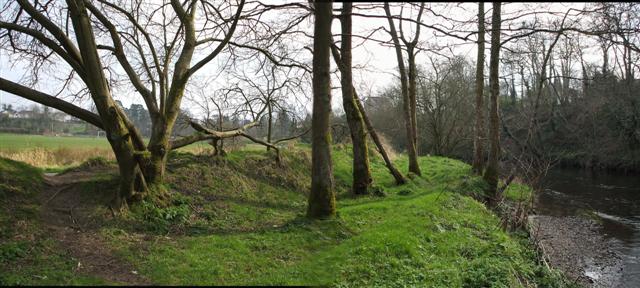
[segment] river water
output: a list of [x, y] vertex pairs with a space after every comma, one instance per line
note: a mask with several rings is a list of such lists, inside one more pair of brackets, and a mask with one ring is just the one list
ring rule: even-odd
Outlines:
[[640, 176], [599, 173], [593, 173], [588, 170], [572, 169], [554, 169], [549, 172], [543, 182], [545, 188], [536, 201], [536, 212], [541, 215], [560, 216], [570, 216], [583, 214], [587, 211], [592, 211], [602, 219], [603, 227], [599, 232], [605, 236], [616, 239], [614, 249], [620, 252], [623, 256], [622, 287], [640, 287]]

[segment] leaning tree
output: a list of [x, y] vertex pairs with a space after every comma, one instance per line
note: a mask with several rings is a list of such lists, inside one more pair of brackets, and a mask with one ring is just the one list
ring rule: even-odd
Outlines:
[[[41, 69], [55, 67], [57, 75], [66, 73], [67, 77], [50, 77], [62, 81], [63, 91], [79, 85], [97, 109], [97, 114], [84, 109], [70, 101], [4, 78], [0, 78], [0, 89], [16, 95], [60, 110], [103, 129], [116, 157], [120, 171], [120, 188], [114, 200], [114, 207], [119, 208], [134, 196], [157, 190], [147, 188], [162, 182], [168, 153], [172, 149], [215, 136], [201, 133], [182, 139], [171, 140], [170, 135], [180, 110], [180, 104], [190, 77], [221, 54], [240, 25], [244, 2], [182, 1], [173, 0], [169, 2], [87, 0], [47, 1], [18, 0], [5, 2], [1, 8], [0, 25], [0, 48], [9, 51], [11, 61], [26, 61], [32, 71], [31, 84], [36, 84]], [[114, 95], [123, 88], [118, 85], [124, 85], [124, 89], [133, 87], [144, 102], [151, 117], [152, 129], [150, 140], [146, 144], [136, 127], [115, 102]], [[66, 67], [59, 67], [62, 62]]]

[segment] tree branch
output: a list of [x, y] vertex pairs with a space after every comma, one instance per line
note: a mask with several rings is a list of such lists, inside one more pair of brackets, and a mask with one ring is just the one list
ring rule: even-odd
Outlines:
[[50, 107], [54, 108], [87, 122], [95, 126], [100, 129], [104, 129], [100, 116], [70, 103], [42, 92], [38, 91], [0, 77], [0, 90], [8, 92], [21, 97], [41, 104]]

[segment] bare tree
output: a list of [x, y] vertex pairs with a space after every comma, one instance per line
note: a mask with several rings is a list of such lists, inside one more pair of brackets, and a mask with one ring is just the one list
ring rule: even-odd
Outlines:
[[[37, 63], [50, 62], [52, 55], [64, 61], [84, 85], [97, 109], [96, 115], [68, 102], [4, 79], [0, 89], [61, 110], [104, 129], [118, 162], [121, 179], [120, 189], [113, 201], [114, 207], [119, 208], [135, 195], [132, 191], [147, 192], [146, 186], [162, 183], [168, 151], [177, 147], [170, 139], [171, 132], [180, 111], [180, 104], [190, 77], [221, 53], [230, 40], [239, 22], [245, 0], [240, 0], [233, 16], [225, 17], [222, 11], [233, 4], [215, 5], [207, 1], [188, 1], [184, 3], [173, 0], [170, 5], [136, 2], [133, 9], [119, 2], [105, 1], [66, 0], [66, 5], [56, 2], [46, 2], [21, 0], [5, 4], [0, 28], [8, 30], [1, 35], [3, 47], [10, 49], [14, 55], [34, 55]], [[143, 98], [152, 119], [152, 132], [150, 142], [146, 145], [136, 128], [114, 101], [110, 77], [113, 71], [105, 68], [103, 51], [112, 54], [125, 72], [127, 81]], [[205, 47], [210, 51], [192, 65], [197, 47]], [[207, 17], [196, 25], [197, 12], [200, 8]], [[161, 13], [162, 17], [141, 13], [145, 8]], [[72, 27], [61, 27], [58, 23], [64, 23], [64, 16], [72, 22]], [[152, 34], [157, 33], [165, 37]]]
[[485, 108], [483, 90], [484, 92], [484, 56], [485, 42], [484, 3], [479, 1], [478, 8], [478, 36], [477, 45], [478, 47], [476, 69], [476, 111], [474, 146], [473, 171], [477, 174], [483, 174], [485, 154], [483, 145], [485, 140], [485, 131], [484, 120]]
[[484, 178], [489, 185], [489, 203], [495, 204], [499, 201], [497, 191], [499, 172], [500, 142], [498, 105], [499, 89], [499, 70], [500, 40], [501, 14], [500, 16], [501, 2], [493, 2], [491, 38], [490, 67], [490, 81], [491, 101], [489, 123], [489, 137], [490, 143], [489, 156], [489, 160], [485, 171]]

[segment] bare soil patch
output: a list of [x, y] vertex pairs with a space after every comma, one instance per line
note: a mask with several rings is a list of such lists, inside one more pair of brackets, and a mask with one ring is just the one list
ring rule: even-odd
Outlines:
[[83, 183], [91, 182], [97, 174], [111, 173], [112, 167], [93, 167], [82, 171], [72, 171], [58, 175], [45, 175], [46, 186], [43, 190], [41, 196], [42, 206], [40, 210], [42, 221], [46, 230], [77, 263], [75, 272], [89, 275], [104, 279], [111, 282], [123, 283], [136, 285], [149, 284], [148, 280], [139, 275], [132, 265], [114, 253], [106, 239], [100, 235], [98, 229], [106, 217], [112, 217], [108, 208], [109, 195], [95, 195], [95, 191], [84, 189]]

